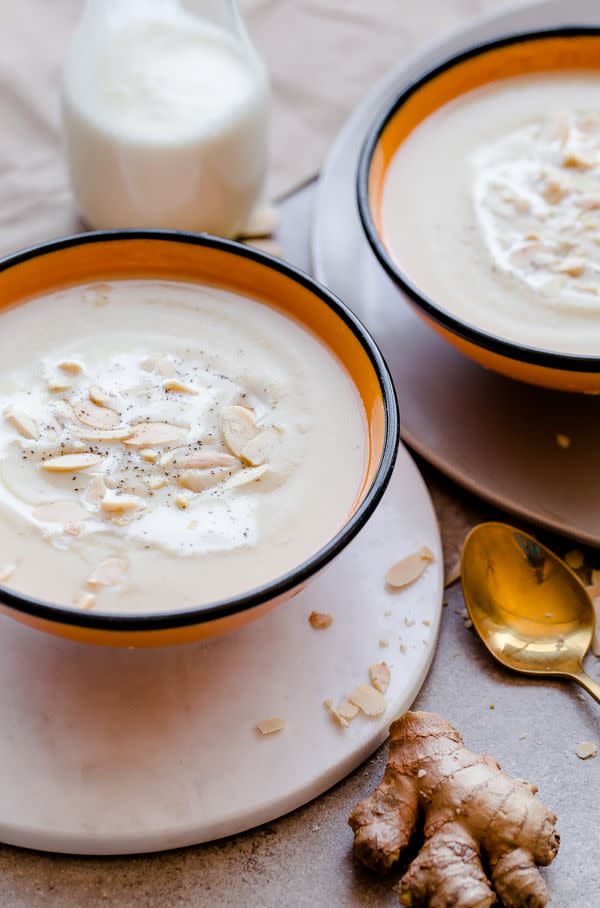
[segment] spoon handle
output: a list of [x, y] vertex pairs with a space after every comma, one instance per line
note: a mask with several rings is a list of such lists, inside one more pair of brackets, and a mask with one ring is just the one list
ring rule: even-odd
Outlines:
[[600, 685], [582, 670], [576, 674], [573, 674], [572, 677], [580, 686], [587, 690], [596, 701], [600, 704]]

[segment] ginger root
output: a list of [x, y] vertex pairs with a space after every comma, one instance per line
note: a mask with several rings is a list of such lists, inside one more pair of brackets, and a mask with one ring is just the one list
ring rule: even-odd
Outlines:
[[534, 797], [537, 787], [503, 773], [495, 758], [476, 754], [465, 747], [458, 731], [440, 717], [428, 712], [409, 712], [391, 725], [389, 759], [383, 778], [373, 794], [354, 809], [348, 821], [354, 832], [354, 853], [367, 867], [383, 873], [391, 868], [411, 839], [418, 823], [422, 823], [424, 844], [397, 886], [402, 905], [438, 908], [486, 908], [496, 902], [496, 894], [507, 908], [541, 908], [547, 903], [547, 888], [536, 866], [550, 864], [556, 855], [560, 840], [555, 828], [556, 816]]

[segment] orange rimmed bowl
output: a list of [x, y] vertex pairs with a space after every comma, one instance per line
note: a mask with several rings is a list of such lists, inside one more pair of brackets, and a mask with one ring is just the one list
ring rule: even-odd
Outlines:
[[342, 529], [310, 558], [283, 576], [242, 594], [191, 609], [146, 613], [120, 613], [87, 612], [29, 597], [0, 585], [0, 611], [42, 631], [85, 642], [132, 647], [176, 644], [217, 635], [236, 628], [261, 615], [298, 592], [353, 539], [374, 512], [389, 481], [395, 462], [399, 438], [398, 411], [393, 383], [381, 354], [365, 328], [340, 300], [301, 271], [246, 246], [211, 236], [167, 231], [128, 231], [84, 234], [46, 243], [0, 260], [0, 298], [2, 307], [14, 306], [31, 297], [68, 286], [120, 279], [149, 279], [178, 280], [219, 287], [254, 298], [292, 317], [321, 341], [342, 364], [353, 381], [364, 410], [369, 455], [362, 486]]
[[357, 176], [358, 206], [363, 227], [371, 247], [388, 274], [407, 296], [420, 316], [443, 338], [480, 365], [518, 380], [555, 389], [596, 394], [600, 393], [600, 356], [561, 353], [528, 346], [488, 332], [457, 317], [421, 290], [395, 260], [383, 234], [381, 210], [384, 185], [392, 159], [398, 149], [413, 130], [431, 114], [458, 97], [472, 90], [508, 77], [537, 73], [600, 70], [600, 28], [580, 26], [560, 28], [507, 36], [491, 42], [478, 45], [448, 59], [422, 76], [386, 106], [370, 129], [362, 149]]

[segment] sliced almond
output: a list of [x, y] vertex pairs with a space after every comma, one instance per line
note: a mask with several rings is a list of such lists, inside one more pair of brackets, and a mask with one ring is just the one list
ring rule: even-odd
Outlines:
[[242, 487], [260, 480], [263, 476], [271, 470], [269, 464], [264, 464], [258, 467], [246, 468], [236, 473], [228, 479], [224, 485], [224, 488], [229, 489]]
[[80, 362], [73, 360], [65, 360], [58, 363], [58, 368], [64, 372], [71, 375], [75, 375], [80, 374], [83, 370], [83, 366]]
[[114, 429], [118, 426], [121, 420], [119, 415], [114, 411], [104, 406], [98, 406], [90, 400], [86, 401], [79, 401], [72, 404], [74, 414], [81, 423], [94, 428], [103, 430]]
[[226, 468], [218, 468], [211, 470], [196, 470], [192, 469], [186, 470], [178, 477], [178, 483], [181, 487], [197, 493], [204, 491], [217, 485], [229, 476], [229, 470]]
[[0, 583], [3, 583], [11, 578], [15, 572], [17, 567], [16, 564], [4, 564], [0, 569]]
[[[208, 451], [191, 454], [184, 454], [176, 457], [177, 467], [193, 469], [211, 469], [223, 467], [231, 467], [240, 466], [238, 459], [224, 452], [213, 452]], [[165, 465], [161, 460], [161, 465]]]
[[112, 556], [105, 559], [92, 573], [88, 579], [87, 584], [93, 588], [100, 587], [118, 587], [123, 585], [127, 579], [128, 567], [127, 560], [117, 557]]
[[133, 495], [119, 494], [108, 491], [100, 503], [100, 507], [103, 512], [111, 515], [115, 514], [120, 515], [143, 509], [145, 505], [144, 501], [137, 496]]
[[163, 382], [164, 391], [181, 393], [191, 395], [197, 395], [198, 391], [190, 385], [183, 382], [175, 378], [170, 378]]
[[57, 456], [43, 461], [40, 465], [42, 469], [51, 472], [74, 472], [92, 467], [101, 463], [103, 459], [100, 455], [91, 453], [71, 453]]
[[82, 430], [76, 429], [72, 432], [74, 436], [84, 441], [105, 442], [109, 442], [124, 441], [132, 436], [133, 430], [127, 427], [122, 428], [108, 429], [95, 429], [91, 428]]
[[141, 368], [148, 372], [157, 372], [164, 377], [170, 377], [175, 375], [175, 369], [173, 364], [169, 358], [161, 354], [153, 354], [141, 363]]
[[85, 494], [86, 499], [93, 504], [99, 504], [105, 496], [107, 491], [107, 486], [103, 477], [101, 476], [96, 476], [90, 483], [87, 488]]
[[353, 703], [349, 699], [344, 699], [340, 704], [338, 708], [339, 714], [345, 719], [350, 721], [357, 717], [359, 712], [359, 708]]
[[35, 519], [43, 523], [54, 523], [61, 524], [76, 523], [88, 516], [88, 512], [77, 501], [63, 500], [52, 502], [40, 505], [33, 510], [32, 515]]
[[333, 619], [332, 614], [312, 611], [309, 616], [309, 624], [315, 629], [326, 629], [331, 626]]
[[423, 547], [420, 551], [409, 555], [399, 561], [389, 569], [386, 574], [385, 579], [388, 585], [395, 588], [403, 588], [411, 584], [417, 580], [425, 570], [429, 562], [433, 560], [433, 556], [429, 549]]
[[99, 385], [92, 385], [88, 391], [88, 396], [91, 402], [100, 407], [110, 408], [110, 397]]
[[222, 428], [223, 436], [227, 445], [234, 454], [239, 457], [242, 451], [259, 433], [252, 411], [246, 407], [238, 406], [230, 406], [223, 411], [222, 420]]
[[258, 466], [264, 463], [269, 457], [277, 443], [280, 435], [279, 430], [272, 427], [263, 431], [249, 442], [240, 453], [240, 458], [245, 462], [253, 466]]
[[188, 496], [184, 494], [179, 494], [175, 496], [175, 503], [177, 507], [182, 510], [187, 509], [189, 505], [189, 500], [190, 500]]
[[348, 700], [360, 709], [366, 715], [370, 717], [376, 717], [381, 715], [385, 712], [387, 705], [386, 700], [382, 693], [368, 684], [361, 684], [349, 695]]
[[256, 727], [260, 734], [267, 735], [283, 730], [286, 724], [285, 720], [277, 717], [265, 719], [258, 723]]
[[346, 718], [342, 716], [340, 712], [335, 708], [331, 699], [326, 699], [323, 704], [325, 708], [330, 714], [335, 721], [341, 726], [346, 728], [349, 727], [349, 722]]
[[585, 741], [578, 744], [575, 750], [576, 755], [582, 760], [597, 756], [598, 752], [597, 745], [593, 742], [589, 741]]
[[60, 393], [68, 391], [71, 389], [72, 385], [69, 381], [57, 378], [49, 380], [47, 384], [47, 388], [50, 393]]
[[20, 435], [27, 439], [33, 440], [38, 438], [38, 431], [36, 422], [30, 417], [22, 411], [16, 410], [11, 407], [7, 407], [4, 411], [4, 415], [7, 422], [15, 428]]
[[187, 435], [189, 430], [180, 426], [173, 425], [165, 422], [145, 422], [132, 426], [133, 434], [123, 442], [128, 447], [144, 448], [148, 447], [174, 444], [182, 439]]
[[140, 456], [147, 462], [154, 464], [159, 460], [160, 454], [158, 450], [147, 448], [140, 451]]
[[389, 685], [391, 678], [391, 672], [389, 666], [384, 662], [373, 664], [369, 667], [369, 674], [371, 685], [382, 694], [385, 693]]
[[163, 476], [149, 476], [144, 481], [150, 490], [155, 491], [165, 487], [169, 484], [169, 480]]
[[90, 610], [95, 606], [96, 602], [96, 595], [90, 592], [84, 592], [78, 599], [75, 604], [78, 607], [84, 610]]

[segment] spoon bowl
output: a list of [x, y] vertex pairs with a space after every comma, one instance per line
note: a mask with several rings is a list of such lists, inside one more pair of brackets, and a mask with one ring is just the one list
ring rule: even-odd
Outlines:
[[534, 675], [569, 677], [584, 687], [600, 703], [600, 686], [584, 673], [582, 663], [592, 641], [595, 619], [594, 610], [588, 591], [570, 567], [533, 537], [507, 524], [493, 522], [482, 524], [474, 528], [465, 541], [461, 563], [461, 578], [466, 605], [475, 629], [491, 654], [506, 667], [519, 672]]

